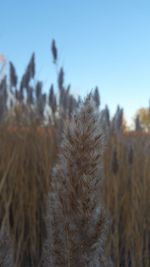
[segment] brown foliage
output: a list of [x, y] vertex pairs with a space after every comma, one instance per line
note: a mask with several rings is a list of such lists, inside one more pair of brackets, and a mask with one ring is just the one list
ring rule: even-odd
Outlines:
[[[112, 220], [112, 224], [108, 248], [112, 256], [115, 267], [123, 266], [149, 267], [150, 261], [149, 255], [150, 251], [150, 219], [149, 215], [150, 205], [150, 193], [149, 195], [150, 186], [150, 135], [145, 133], [138, 133], [134, 132], [134, 133], [123, 134], [118, 137], [111, 137], [108, 144], [104, 159], [105, 166], [104, 195], [107, 208], [109, 210]], [[114, 146], [117, 154], [117, 157], [119, 168], [117, 172], [112, 172], [111, 162], [113, 161]]]
[[[15, 257], [17, 261], [23, 262], [23, 264], [18, 263], [18, 266], [28, 266], [28, 261], [34, 260], [35, 267], [40, 263], [41, 244], [45, 239], [45, 230], [44, 219], [46, 212], [46, 206], [45, 197], [49, 189], [51, 177], [50, 178], [51, 167], [56, 158], [55, 141], [56, 132], [53, 128], [48, 129], [32, 126], [34, 127], [11, 128], [1, 127], [0, 132], [0, 194], [1, 224], [5, 225], [9, 231], [13, 243]], [[150, 135], [147, 133], [142, 133], [132, 132], [110, 137], [104, 156], [104, 181], [103, 194], [105, 201], [105, 205], [110, 214], [112, 222], [106, 252], [111, 255], [114, 266], [119, 267], [133, 266], [140, 267], [149, 267], [150, 261], [149, 257], [150, 249], [150, 223], [149, 219], [150, 201]], [[12, 255], [7, 234], [0, 245], [1, 251], [5, 250], [5, 256], [3, 261], [7, 261], [5, 266], [8, 266], [9, 258], [7, 258], [8, 253]], [[118, 168], [114, 173], [112, 170], [112, 166], [114, 151], [116, 151]], [[57, 235], [57, 228], [55, 230]]]
[[42, 250], [42, 246], [46, 236], [46, 232], [45, 219], [47, 203], [46, 202], [47, 195], [50, 189], [50, 176], [52, 164], [54, 157], [54, 135], [52, 131], [37, 127], [34, 124], [32, 127], [14, 128], [1, 127], [0, 132], [0, 199], [0, 220], [1, 226], [7, 229], [13, 243], [14, 256], [15, 266], [38, 266], [41, 256]]

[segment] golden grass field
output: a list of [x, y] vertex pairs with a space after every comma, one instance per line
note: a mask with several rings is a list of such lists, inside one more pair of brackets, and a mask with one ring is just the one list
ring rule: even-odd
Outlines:
[[113, 255], [115, 266], [134, 266], [138, 267], [146, 266], [150, 266], [150, 196], [149, 192], [150, 188], [150, 135], [145, 133], [137, 133], [127, 133], [117, 137], [111, 137], [107, 147], [104, 159], [104, 171], [105, 175], [104, 184], [104, 199], [112, 220], [112, 225], [110, 233], [110, 238], [108, 244], [110, 252]]
[[[110, 255], [115, 267], [123, 266], [126, 267], [132, 266], [139, 267], [150, 267], [150, 261], [150, 188], [150, 134], [132, 132], [110, 136], [106, 145], [105, 152], [103, 156], [104, 170], [103, 189], [101, 193], [104, 199], [104, 206], [110, 220], [106, 250], [106, 254]], [[39, 252], [41, 239], [44, 234], [44, 223], [38, 219], [46, 210], [46, 202], [43, 196], [47, 196], [49, 190], [51, 190], [51, 170], [56, 161], [58, 148], [56, 129], [42, 128], [34, 126], [30, 130], [26, 128], [9, 128], [1, 127], [0, 132], [0, 185], [1, 211], [1, 224], [9, 224], [13, 241], [17, 251], [27, 247], [32, 250], [32, 243], [36, 242], [36, 248]]]

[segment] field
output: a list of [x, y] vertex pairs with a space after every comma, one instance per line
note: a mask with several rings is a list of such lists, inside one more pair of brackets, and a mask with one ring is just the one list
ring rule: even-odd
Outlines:
[[[127, 131], [123, 118], [123, 110], [119, 106], [114, 116], [111, 120], [108, 107], [101, 111], [98, 88], [89, 94], [84, 101], [75, 98], [70, 92], [70, 86], [64, 86], [64, 72], [61, 67], [57, 77], [59, 97], [57, 98], [52, 84], [48, 95], [42, 91], [42, 84], [40, 80], [35, 83], [35, 87], [31, 86], [35, 73], [35, 59], [33, 54], [19, 85], [17, 85], [17, 78], [14, 66], [10, 65], [10, 85], [5, 76], [0, 83], [0, 215], [0, 267], [31, 267], [35, 266], [44, 267], [64, 266], [69, 267], [81, 266], [104, 267], [108, 266], [123, 267], [150, 267], [150, 193], [150, 133], [142, 131], [139, 126], [133, 131]], [[14, 100], [10, 101], [9, 93]], [[54, 61], [58, 60], [55, 54]], [[45, 113], [48, 107], [49, 113]]]
[[149, 218], [150, 200], [149, 190], [150, 184], [150, 172], [149, 168], [150, 164], [150, 155], [149, 151], [150, 141], [150, 136], [147, 134], [130, 133], [115, 137], [111, 137], [106, 152], [104, 159], [105, 172], [104, 187], [104, 197], [106, 206], [110, 214], [112, 224], [108, 246], [111, 254], [112, 253], [115, 264], [114, 266], [149, 266], [150, 262], [150, 216]]
[[[125, 266], [148, 267], [150, 263], [149, 252], [150, 254], [150, 220], [149, 216], [150, 204], [150, 197], [149, 193], [150, 185], [150, 155], [149, 151], [150, 143], [150, 138], [148, 134], [129, 133], [118, 135], [110, 136], [106, 145], [105, 152], [103, 156], [104, 168], [104, 176], [102, 186], [102, 191], [98, 194], [103, 194], [103, 204], [109, 219], [107, 235], [107, 240], [105, 250], [105, 254], [111, 256], [114, 266]], [[3, 204], [5, 219], [10, 225], [10, 231], [14, 240], [15, 248], [23, 254], [22, 247], [26, 248], [34, 254], [32, 248], [36, 243], [36, 254], [39, 249], [43, 238], [44, 241], [44, 225], [40, 220], [40, 218], [46, 210], [46, 205], [43, 196], [46, 196], [51, 188], [51, 168], [55, 163], [57, 156], [57, 148], [56, 135], [53, 130], [49, 131], [43, 128], [40, 132], [36, 127], [31, 130], [12, 130], [1, 129], [0, 136], [0, 146], [1, 152], [0, 165], [1, 181], [0, 185], [1, 193], [1, 204]], [[7, 204], [2, 202], [7, 199]], [[7, 214], [6, 210], [10, 211]], [[6, 253], [5, 257], [9, 256]]]

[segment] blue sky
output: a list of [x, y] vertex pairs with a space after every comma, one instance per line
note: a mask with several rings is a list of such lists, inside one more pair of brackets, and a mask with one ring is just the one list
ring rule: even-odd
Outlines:
[[113, 114], [118, 103], [124, 108], [126, 117], [131, 120], [138, 108], [143, 106], [147, 107], [150, 96], [150, 0], [140, 0], [52, 0], [34, 0], [30, 1], [12, 0], [1, 1], [0, 16], [0, 53], [4, 54], [8, 61], [13, 61], [16, 67], [18, 74], [21, 75], [24, 70], [32, 52], [35, 51], [37, 64], [37, 77], [43, 80], [46, 88], [49, 88], [49, 84], [57, 79], [50, 52], [50, 44], [53, 37], [56, 40], [59, 52], [59, 65], [64, 67], [66, 79], [66, 83], [71, 83], [72, 87], [72, 92], [76, 95], [84, 95], [98, 84], [100, 90], [102, 106], [108, 104]]

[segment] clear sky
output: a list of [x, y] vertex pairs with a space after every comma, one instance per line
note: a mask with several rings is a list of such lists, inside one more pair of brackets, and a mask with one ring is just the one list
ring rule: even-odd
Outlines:
[[50, 83], [54, 81], [56, 76], [50, 52], [50, 44], [53, 37], [56, 40], [59, 52], [59, 64], [63, 66], [66, 74], [66, 83], [71, 83], [72, 87], [72, 92], [76, 95], [81, 95], [83, 96], [98, 84], [100, 90], [102, 106], [108, 104], [113, 114], [118, 103], [125, 109], [125, 114], [128, 119], [132, 118], [135, 112], [139, 107], [148, 106], [148, 102], [150, 97], [150, 0], [45, 0], [12, 0], [1, 0], [0, 7], [0, 52], [6, 56], [7, 60], [13, 61], [20, 76], [24, 70], [32, 52], [35, 51], [37, 64], [37, 76], [43, 80], [45, 84], [45, 88], [48, 88]]

